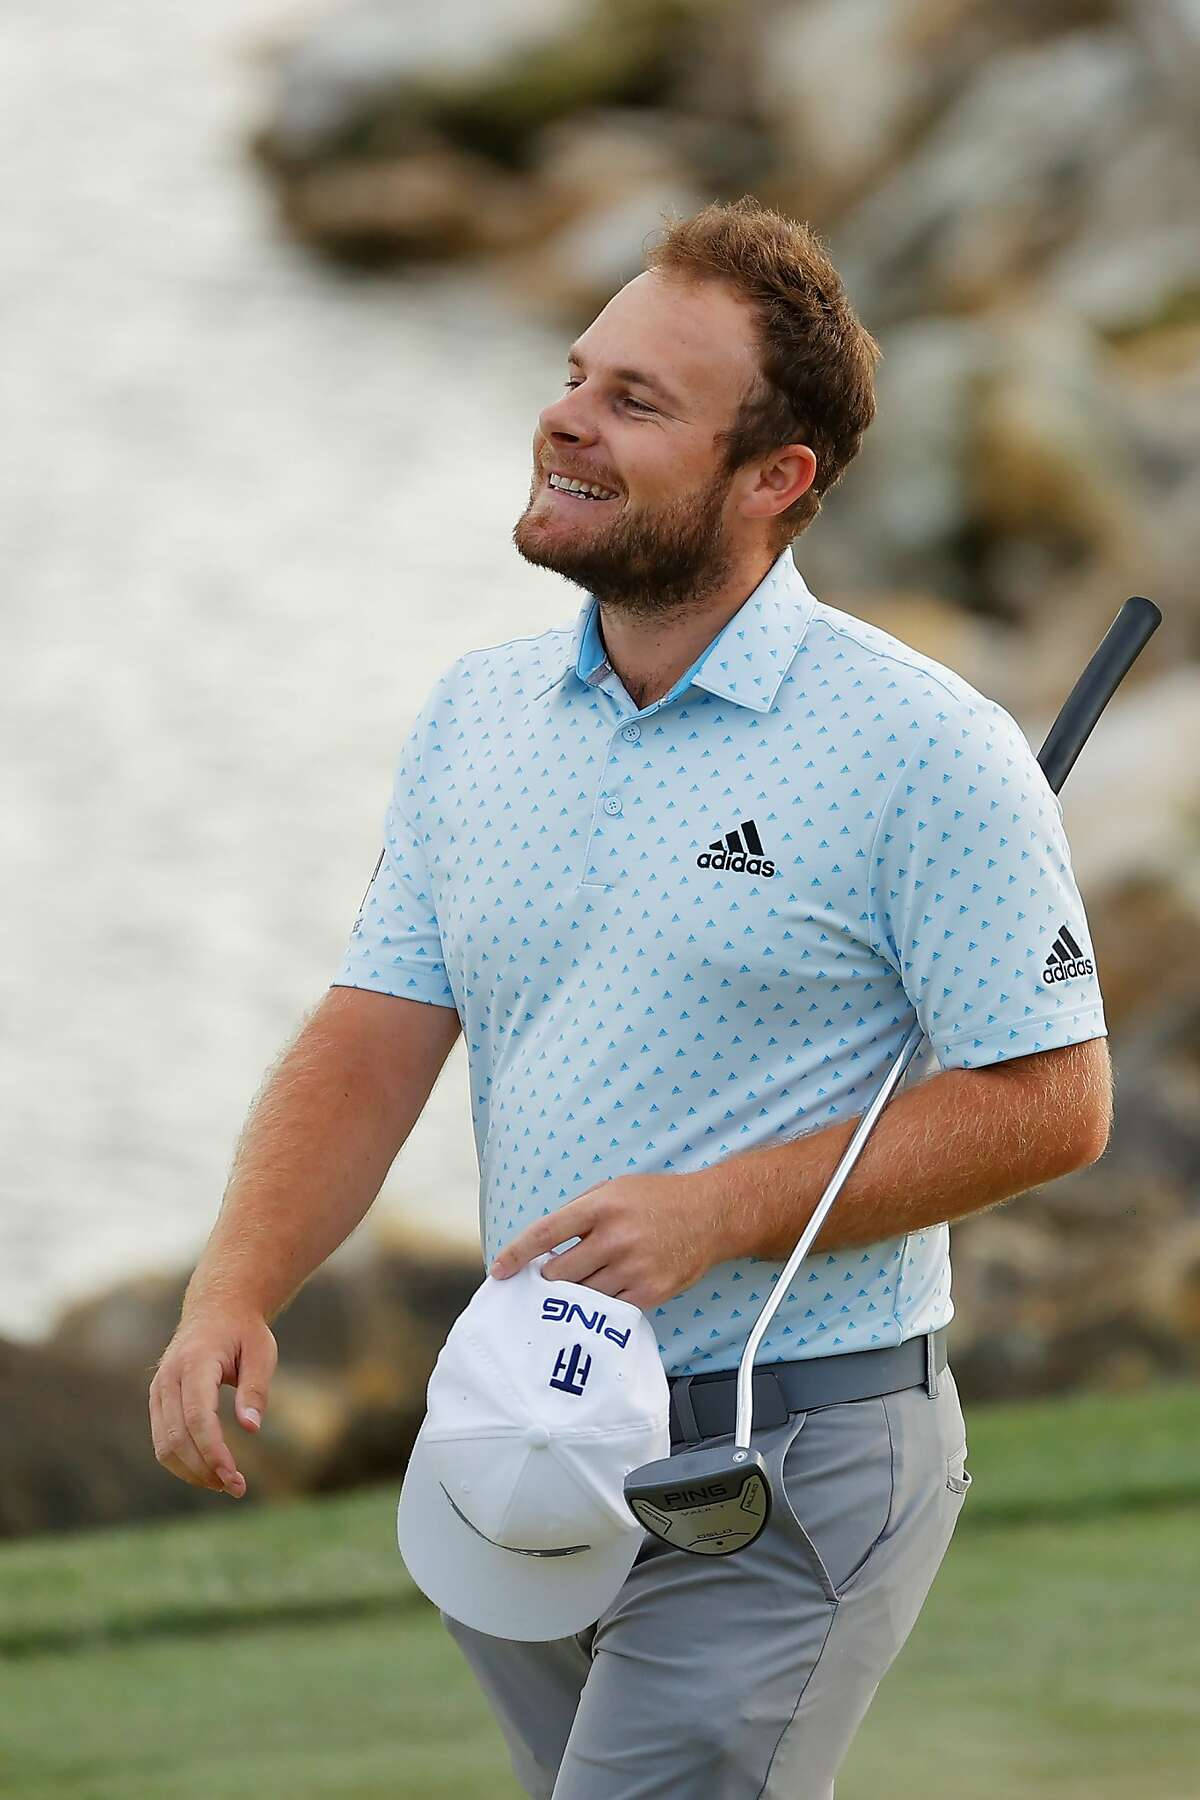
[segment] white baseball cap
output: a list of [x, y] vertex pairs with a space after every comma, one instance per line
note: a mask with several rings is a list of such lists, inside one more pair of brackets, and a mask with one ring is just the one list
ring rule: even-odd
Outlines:
[[396, 1519], [399, 1548], [413, 1580], [448, 1616], [490, 1636], [539, 1642], [570, 1635], [594, 1623], [622, 1587], [645, 1536], [624, 1500], [624, 1477], [633, 1469], [669, 1455], [669, 1391], [653, 1329], [639, 1308], [581, 1285], [543, 1278], [541, 1256], [504, 1281], [488, 1277], [453, 1325], [427, 1386], [427, 1412], [407, 1468]]

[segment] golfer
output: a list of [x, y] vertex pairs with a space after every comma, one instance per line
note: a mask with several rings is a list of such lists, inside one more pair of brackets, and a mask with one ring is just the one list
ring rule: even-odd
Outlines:
[[652, 1328], [670, 1388], [673, 1450], [733, 1432], [735, 1369], [749, 1328], [914, 1018], [933, 1055], [890, 1104], [773, 1321], [758, 1360], [770, 1372], [754, 1420], [786, 1495], [757, 1541], [735, 1556], [693, 1557], [648, 1536], [622, 1586], [592, 1625], [569, 1637], [529, 1643], [444, 1618], [496, 1714], [526, 1793], [573, 1800], [824, 1800], [879, 1683], [908, 1636], [949, 1544], [969, 1483], [964, 1422], [944, 1343], [952, 1307], [947, 1225], [1097, 1159], [1110, 1131], [1110, 1076], [1093, 950], [1056, 801], [1013, 719], [947, 668], [811, 594], [791, 555], [873, 420], [877, 349], [814, 234], [747, 199], [670, 222], [632, 279], [568, 349], [562, 387], [536, 420], [530, 498], [512, 533], [519, 554], [582, 591], [574, 623], [463, 654], [435, 684], [400, 752], [381, 853], [336, 979], [272, 1074], [247, 1120], [222, 1209], [149, 1392], [156, 1456], [181, 1479], [241, 1497], [246, 1487], [217, 1419], [219, 1383], [236, 1385], [238, 1422], [259, 1428], [277, 1356], [270, 1321], [367, 1212], [462, 1029], [467, 1048], [485, 1266], [498, 1279], [532, 1271], [634, 1306]]

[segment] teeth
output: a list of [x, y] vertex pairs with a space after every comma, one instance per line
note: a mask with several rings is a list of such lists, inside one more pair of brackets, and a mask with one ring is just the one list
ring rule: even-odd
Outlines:
[[559, 490], [598, 499], [608, 499], [616, 497], [615, 494], [601, 488], [594, 484], [586, 484], [574, 479], [567, 481], [553, 473], [549, 477], [549, 485]]

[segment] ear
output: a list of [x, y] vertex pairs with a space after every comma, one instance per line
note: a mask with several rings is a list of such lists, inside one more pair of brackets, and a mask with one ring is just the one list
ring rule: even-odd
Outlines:
[[750, 517], [771, 517], [783, 512], [797, 500], [811, 487], [816, 475], [817, 463], [814, 452], [805, 444], [790, 444], [774, 454], [769, 462], [760, 465], [758, 477], [743, 505], [742, 511]]

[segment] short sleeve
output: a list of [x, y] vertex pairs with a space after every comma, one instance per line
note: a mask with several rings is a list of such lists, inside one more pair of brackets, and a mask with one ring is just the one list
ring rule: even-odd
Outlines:
[[444, 962], [442, 944], [428, 867], [416, 821], [419, 801], [419, 720], [401, 754], [384, 822], [382, 849], [353, 926], [340, 970], [331, 985], [361, 988], [453, 1008], [457, 1005]]
[[973, 1068], [1107, 1035], [1090, 933], [1072, 868], [1059, 804], [1019, 727], [1004, 710], [988, 703], [937, 717], [894, 784], [877, 826], [872, 853], [872, 914], [875, 950], [896, 969], [941, 1067]]

